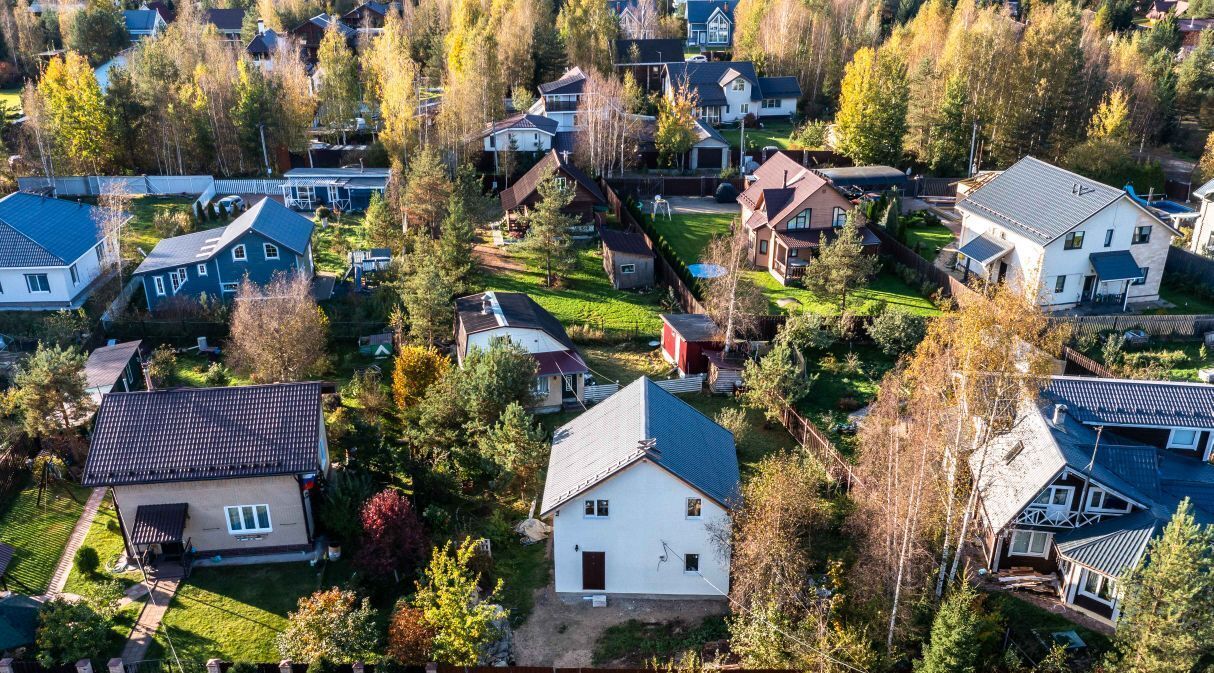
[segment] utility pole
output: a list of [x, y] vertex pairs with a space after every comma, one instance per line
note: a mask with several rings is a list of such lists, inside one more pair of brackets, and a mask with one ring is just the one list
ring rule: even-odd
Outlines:
[[975, 160], [976, 138], [978, 123], [975, 119], [972, 126], [971, 145], [969, 157], [967, 177], [972, 177], [976, 172]]
[[264, 124], [259, 122], [258, 126], [263, 156], [263, 160], [265, 167], [266, 174], [267, 176], [271, 175], [271, 169], [268, 160], [268, 155], [265, 141], [264, 130]]
[[740, 137], [739, 164], [739, 175], [744, 175], [745, 157], [745, 116], [739, 119]]

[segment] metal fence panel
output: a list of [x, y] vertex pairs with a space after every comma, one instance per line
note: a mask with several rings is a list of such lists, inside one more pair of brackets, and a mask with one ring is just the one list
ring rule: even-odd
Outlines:
[[703, 387], [703, 383], [705, 376], [703, 373], [689, 376], [682, 378], [671, 379], [654, 381], [659, 387], [673, 394], [680, 394], [700, 392]]

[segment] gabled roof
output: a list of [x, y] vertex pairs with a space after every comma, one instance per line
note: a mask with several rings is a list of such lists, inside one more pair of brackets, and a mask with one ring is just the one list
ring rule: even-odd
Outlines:
[[64, 266], [73, 262], [98, 244], [101, 239], [99, 227], [99, 209], [94, 206], [22, 192], [14, 192], [0, 200], [0, 268], [39, 266]]
[[519, 113], [501, 120], [488, 123], [482, 131], [482, 137], [510, 130], [535, 130], [546, 134], [555, 136], [559, 124], [556, 120], [546, 117], [524, 113]]
[[150, 9], [138, 9], [134, 10], [123, 10], [124, 20], [125, 26], [128, 33], [145, 32], [151, 32], [157, 24], [157, 20], [159, 16], [156, 10]]
[[697, 118], [695, 122], [694, 132], [696, 136], [696, 145], [707, 140], [714, 140], [727, 146], [728, 142], [720, 132], [702, 120]]
[[511, 186], [499, 194], [504, 211], [514, 210], [526, 201], [538, 188], [542, 177], [549, 168], [561, 173], [572, 179], [594, 197], [599, 203], [605, 203], [606, 199], [598, 186], [592, 179], [570, 162], [565, 161], [557, 151], [552, 149]]
[[141, 343], [140, 339], [97, 348], [91, 353], [85, 365], [86, 389], [92, 389], [112, 385], [122, 376], [127, 365], [139, 350]]
[[356, 30], [333, 17], [325, 13], [321, 13], [308, 19], [308, 20], [292, 29], [291, 32], [295, 32], [307, 25], [312, 24], [326, 30], [332, 24], [347, 38], [356, 34]]
[[250, 54], [270, 54], [277, 48], [278, 40], [278, 35], [274, 30], [267, 28], [264, 32], [255, 36], [246, 47], [246, 51]]
[[182, 265], [202, 262], [208, 260], [247, 233], [254, 232], [298, 254], [304, 254], [310, 241], [314, 227], [313, 221], [289, 209], [274, 199], [265, 198], [223, 228], [202, 231], [161, 240], [133, 273], [139, 274]]
[[321, 383], [305, 382], [235, 387], [164, 390], [109, 394], [104, 397], [99, 409], [82, 483], [89, 486], [174, 482], [308, 473], [318, 470], [321, 418]]
[[719, 9], [728, 21], [733, 22], [733, 7], [737, 4], [728, 0], [687, 0], [686, 5], [686, 19], [689, 24], [705, 24], [715, 12]]
[[[724, 105], [727, 101], [723, 88], [731, 81], [740, 76], [751, 84], [751, 100], [762, 100], [763, 94], [753, 64], [746, 61], [710, 61], [708, 62], [691, 62], [669, 63], [665, 66], [671, 86], [678, 86], [685, 78], [690, 88], [696, 91], [701, 105]], [[689, 0], [689, 5], [696, 0]], [[698, 0], [703, 3], [708, 0]]]
[[377, 178], [388, 179], [390, 175], [390, 169], [386, 168], [294, 168], [282, 174], [289, 180], [299, 178], [339, 178], [343, 177], [354, 178]]
[[348, 18], [352, 19], [358, 17], [361, 10], [365, 8], [376, 14], [382, 16], [386, 16], [388, 11], [389, 5], [386, 3], [377, 2], [372, 0], [360, 4], [343, 15], [343, 18]]
[[570, 94], [581, 94], [587, 77], [580, 67], [575, 66], [567, 70], [557, 81], [539, 84], [540, 94], [547, 95]]
[[244, 8], [212, 8], [205, 10], [204, 21], [213, 25], [221, 32], [238, 32], [242, 30], [245, 13]]
[[[571, 350], [575, 350], [575, 346], [560, 322], [527, 294], [510, 292], [489, 291], [455, 299], [457, 318], [464, 327], [466, 333], [471, 334], [504, 327], [536, 329], [544, 332]], [[486, 299], [490, 308], [486, 312]]]
[[658, 316], [677, 334], [689, 342], [714, 342], [723, 340], [723, 332], [720, 328], [707, 314], [662, 314]]
[[170, 23], [174, 21], [176, 14], [168, 6], [166, 3], [161, 0], [155, 0], [144, 4], [144, 8], [156, 11], [166, 23]]
[[587, 490], [638, 462], [648, 461], [662, 468], [727, 509], [734, 507], [739, 497], [739, 470], [732, 433], [645, 377], [641, 377], [555, 431], [541, 510], [544, 516]]
[[782, 76], [778, 77], [758, 77], [758, 85], [762, 92], [764, 98], [800, 98], [802, 94], [802, 90], [796, 77], [788, 76]]
[[603, 245], [614, 252], [636, 255], [654, 256], [654, 252], [646, 245], [644, 236], [638, 233], [632, 233], [603, 227], [599, 231]]
[[1162, 531], [1167, 523], [1147, 509], [1107, 520], [1095, 524], [1076, 528], [1056, 535], [1056, 543], [1060, 556], [1114, 578], [1119, 578], [1126, 571], [1135, 567], [1143, 555], [1150, 540]]
[[1044, 391], [1044, 396], [1054, 402], [1066, 404], [1069, 415], [1088, 425], [1115, 425], [1194, 428], [1203, 429], [1214, 428], [1214, 387], [1207, 384], [1068, 376], [1053, 376]]
[[1029, 156], [1026, 156], [967, 195], [957, 206], [961, 210], [983, 217], [1020, 234], [1041, 245], [1047, 244], [1084, 222], [1125, 195], [1124, 190], [1095, 181]]
[[[682, 61], [684, 57], [684, 41], [680, 39], [671, 39], [660, 38], [656, 39], [621, 39], [615, 41], [615, 65], [632, 64], [666, 63]], [[634, 45], [638, 53], [634, 61], [633, 52]]]
[[[766, 160], [753, 174], [754, 179], [736, 199], [754, 211], [763, 211], [763, 217], [746, 223], [752, 229], [764, 223], [775, 228], [802, 210], [807, 199], [824, 189], [835, 190], [831, 183], [815, 172], [802, 166], [782, 152], [777, 152]], [[849, 203], [847, 199], [835, 192], [841, 203]]]

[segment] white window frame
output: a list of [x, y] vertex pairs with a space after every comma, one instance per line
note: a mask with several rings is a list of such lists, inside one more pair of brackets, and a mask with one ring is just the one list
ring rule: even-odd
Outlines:
[[[1201, 433], [1199, 429], [1185, 428], [1172, 428], [1169, 435], [1166, 448], [1173, 449], [1197, 450]], [[1176, 436], [1177, 432], [1192, 432], [1192, 443], [1183, 444], [1176, 441]]]
[[234, 292], [238, 291], [239, 283], [233, 282], [227, 282], [221, 284], [221, 292]]
[[558, 175], [553, 178], [557, 186], [562, 190], [567, 189], [568, 185], [568, 180], [563, 176]]
[[179, 268], [169, 273], [170, 286], [173, 293], [176, 294], [184, 284], [188, 277], [184, 268]]
[[80, 278], [78, 269], [76, 264], [73, 263], [69, 268], [69, 271], [73, 286], [80, 285]]
[[[1023, 529], [1013, 530], [1009, 538], [1007, 547], [1009, 556], [1048, 557], [1050, 550], [1050, 543], [1052, 539], [1052, 534], [1046, 531], [1039, 531]], [[1016, 551], [1016, 543], [1018, 538], [1023, 539], [1022, 535], [1028, 537], [1023, 551]], [[1034, 543], [1037, 539], [1041, 541], [1041, 551], [1037, 552], [1033, 551]]]
[[29, 274], [24, 274], [28, 292], [34, 294], [51, 293], [48, 274], [42, 273], [31, 273]]
[[749, 113], [749, 105], [748, 103], [744, 103], [740, 105], [740, 113], [744, 115]]
[[636, 272], [636, 264], [622, 264], [620, 267], [620, 274], [632, 274]]
[[746, 88], [746, 82], [744, 78], [739, 77], [731, 82], [731, 90], [735, 91], [744, 92]]
[[781, 107], [781, 99], [775, 98], [766, 98], [762, 100], [761, 107], [764, 109], [768, 109], [777, 108]]
[[[1109, 606], [1113, 606], [1116, 602], [1116, 581], [1101, 574], [1083, 568], [1079, 579], [1078, 588], [1079, 594]], [[1094, 577], [1096, 580], [1096, 587], [1095, 592], [1088, 591], [1088, 579]], [[1107, 598], [1100, 596], [1099, 593], [1102, 589], [1108, 593], [1109, 597]]]
[[[1046, 509], [1057, 508], [1064, 508], [1069, 511], [1073, 501], [1075, 488], [1071, 486], [1051, 485], [1041, 491], [1029, 506]], [[1064, 492], [1068, 495], [1064, 504], [1058, 504], [1054, 502], [1056, 494]], [[1046, 495], [1045, 502], [1038, 502]]]
[[[703, 503], [702, 498], [696, 497], [687, 497], [685, 503], [685, 518], [696, 520], [701, 519], [703, 515]], [[694, 508], [695, 515], [692, 513]]]
[[[1085, 510], [1089, 512], [1104, 513], [1123, 513], [1129, 510], [1130, 504], [1125, 499], [1098, 486], [1092, 486], [1088, 492], [1087, 501], [1085, 504]], [[1106, 502], [1109, 497], [1115, 497], [1126, 502], [1126, 506], [1122, 508], [1113, 508], [1105, 507]], [[1098, 496], [1100, 500], [1100, 506], [1093, 506], [1092, 501]]]
[[197, 276], [204, 277], [208, 275], [207, 267], [208, 266], [204, 263], [196, 265]]
[[[692, 575], [700, 575], [700, 553], [686, 553], [684, 556], [684, 573]], [[694, 558], [695, 567], [691, 569], [691, 563]]]
[[156, 275], [158, 276], [153, 276], [153, 281], [155, 293], [158, 296], [164, 296], [167, 294], [165, 288], [164, 281], [162, 276]]
[[247, 262], [248, 259], [247, 254], [247, 250], [244, 244], [240, 244], [233, 247], [231, 254], [234, 262]]
[[[277, 245], [270, 243], [263, 243], [263, 253], [266, 260], [276, 260], [280, 259], [280, 253]], [[273, 255], [270, 255], [271, 251], [273, 251]]]
[[608, 499], [585, 499], [583, 502], [583, 518], [592, 519], [605, 519], [609, 518], [610, 508]]
[[[272, 518], [268, 504], [261, 503], [250, 505], [225, 506], [224, 511], [225, 524], [229, 533], [233, 535], [244, 535], [261, 534], [273, 532]], [[255, 525], [252, 529], [244, 526], [246, 509], [253, 515]], [[240, 528], [233, 528], [231, 515], [232, 509], [237, 511], [240, 524]], [[266, 525], [262, 526], [258, 516], [258, 508], [264, 508]]]
[[729, 25], [727, 20], [721, 15], [717, 15], [707, 24], [708, 34], [708, 43], [713, 44], [718, 44], [727, 43], [729, 38]]
[[533, 391], [539, 396], [547, 397], [550, 393], [549, 378], [546, 376], [537, 376]]

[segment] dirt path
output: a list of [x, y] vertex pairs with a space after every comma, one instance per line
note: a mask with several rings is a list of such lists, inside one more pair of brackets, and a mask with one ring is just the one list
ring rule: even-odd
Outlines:
[[693, 624], [708, 616], [724, 614], [728, 608], [724, 600], [669, 600], [609, 598], [608, 608], [592, 608], [588, 601], [559, 598], [552, 585], [536, 591], [534, 609], [526, 622], [515, 631], [514, 647], [516, 664], [520, 666], [591, 667], [595, 642], [608, 627], [634, 619], [649, 623], [664, 622], [679, 619]]

